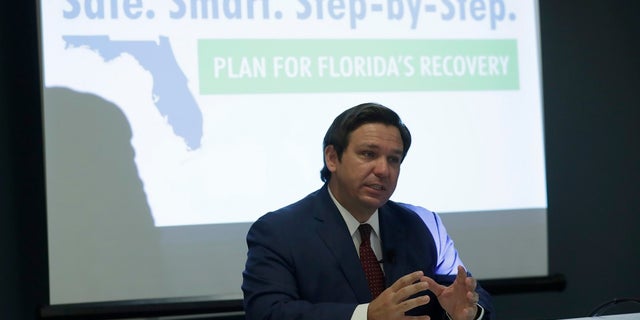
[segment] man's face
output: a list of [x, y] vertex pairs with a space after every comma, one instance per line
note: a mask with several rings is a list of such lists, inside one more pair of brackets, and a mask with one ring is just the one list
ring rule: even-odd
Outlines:
[[337, 154], [331, 145], [325, 148], [325, 159], [328, 169], [332, 172], [329, 184], [331, 191], [340, 204], [344, 206], [357, 219], [361, 222], [366, 221], [375, 210], [385, 204], [395, 190], [399, 173], [403, 150], [403, 143], [398, 129], [394, 126], [385, 125], [380, 123], [369, 123], [359, 127], [351, 133], [348, 143], [342, 155], [342, 159], [338, 160]]

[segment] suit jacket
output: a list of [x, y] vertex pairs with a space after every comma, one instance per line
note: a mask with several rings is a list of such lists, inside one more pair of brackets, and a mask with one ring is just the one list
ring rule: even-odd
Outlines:
[[[247, 236], [248, 253], [243, 278], [244, 306], [247, 320], [268, 319], [276, 320], [299, 319], [350, 319], [357, 305], [367, 303], [372, 300], [358, 254], [345, 222], [331, 199], [326, 184], [322, 188], [293, 204], [263, 216], [252, 225]], [[410, 210], [389, 200], [379, 211], [380, 232], [386, 287], [390, 286], [399, 278], [409, 273], [420, 270], [438, 282], [448, 286], [456, 276], [443, 276], [434, 274], [437, 257], [436, 247], [431, 233], [419, 216]], [[411, 310], [411, 314], [428, 314], [434, 319], [446, 318], [443, 310], [431, 292], [426, 292], [432, 297], [430, 304]], [[485, 318], [489, 320], [490, 306], [488, 294], [479, 287], [478, 291], [481, 295], [481, 304], [485, 309]]]

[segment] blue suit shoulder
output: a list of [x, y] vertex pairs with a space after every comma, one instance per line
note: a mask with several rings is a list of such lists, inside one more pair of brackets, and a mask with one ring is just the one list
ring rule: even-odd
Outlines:
[[305, 197], [289, 205], [267, 213], [260, 217], [257, 221], [262, 221], [271, 223], [286, 222], [298, 219], [308, 218], [308, 214], [313, 211], [316, 202], [319, 201], [319, 194], [323, 191], [320, 189], [309, 194]]

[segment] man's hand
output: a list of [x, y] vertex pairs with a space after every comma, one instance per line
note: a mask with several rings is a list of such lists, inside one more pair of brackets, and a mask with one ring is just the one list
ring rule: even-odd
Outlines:
[[447, 287], [441, 285], [429, 278], [425, 277], [429, 284], [429, 288], [436, 296], [440, 304], [450, 316], [454, 320], [473, 320], [477, 311], [477, 303], [479, 299], [479, 295], [475, 291], [477, 283], [475, 279], [467, 276], [467, 273], [463, 266], [458, 266], [458, 271], [454, 283]]
[[385, 290], [375, 299], [368, 305], [367, 320], [390, 320], [401, 319], [424, 320], [429, 320], [430, 316], [405, 316], [405, 312], [419, 306], [427, 304], [430, 299], [428, 295], [421, 296], [410, 299], [406, 299], [415, 294], [426, 290], [430, 288], [429, 280], [434, 283], [434, 281], [424, 275], [422, 271], [417, 271], [406, 275], [396, 281], [395, 283]]

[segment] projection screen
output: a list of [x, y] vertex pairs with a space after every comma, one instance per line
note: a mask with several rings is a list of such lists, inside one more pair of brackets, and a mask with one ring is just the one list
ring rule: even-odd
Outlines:
[[479, 280], [547, 275], [546, 192], [539, 37], [537, 1], [531, 0], [306, 0], [290, 1], [248, 0], [40, 0], [39, 5], [41, 44], [51, 304], [212, 295], [221, 299], [241, 299], [240, 282], [246, 251], [244, 239], [250, 223], [261, 215], [298, 200], [321, 186], [319, 171], [322, 166], [322, 138], [333, 118], [347, 108], [363, 102], [378, 102], [396, 110], [411, 131], [414, 140], [403, 166], [394, 200], [422, 206], [440, 214], [467, 267]]

